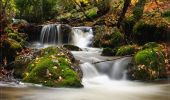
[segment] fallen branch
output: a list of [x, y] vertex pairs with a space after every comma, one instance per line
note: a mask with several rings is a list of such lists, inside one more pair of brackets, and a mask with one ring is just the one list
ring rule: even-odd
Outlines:
[[122, 56], [117, 58], [105, 60], [101, 61], [94, 62], [91, 64], [95, 64], [104, 62], [117, 60], [125, 57], [132, 57], [134, 55], [125, 55], [127, 56]]

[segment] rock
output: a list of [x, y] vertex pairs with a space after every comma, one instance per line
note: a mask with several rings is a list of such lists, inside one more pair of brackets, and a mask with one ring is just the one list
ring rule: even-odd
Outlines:
[[19, 53], [22, 49], [23, 48], [21, 44], [15, 40], [10, 38], [7, 38], [2, 44], [2, 48], [0, 50], [1, 54], [0, 52], [1, 60], [2, 61], [4, 59], [6, 59], [9, 64], [11, 61], [14, 61], [15, 57], [17, 54], [18, 51]]
[[61, 29], [63, 43], [69, 43], [69, 42], [71, 39], [71, 34], [72, 30], [71, 26], [70, 26], [67, 24], [61, 24], [61, 28], [60, 31]]
[[[23, 76], [23, 81], [26, 82], [38, 84], [41, 84], [45, 86], [56, 87], [82, 87], [81, 81], [82, 75], [82, 73], [78, 64], [79, 64], [79, 62], [75, 60], [75, 59], [71, 53], [66, 49], [65, 48], [53, 47], [49, 47], [47, 48], [41, 49], [39, 53], [35, 56], [30, 58], [32, 59], [25, 61], [25, 63], [21, 64], [22, 66], [20, 67], [24, 67], [25, 70], [23, 70], [24, 75]], [[18, 62], [20, 62], [24, 59], [18, 59], [18, 61], [16, 57], [16, 61]]]
[[66, 48], [71, 51], [82, 51], [82, 49], [74, 45], [63, 45], [64, 48]]
[[110, 48], [104, 48], [101, 55], [104, 56], [114, 56], [115, 54], [114, 50]]
[[139, 50], [138, 49], [137, 45], [125, 45], [120, 47], [119, 47], [116, 53], [116, 56], [120, 56], [131, 55], [137, 53], [135, 52]]
[[155, 48], [151, 48], [153, 49], [145, 49], [137, 52], [134, 58], [134, 66], [131, 70], [130, 73], [131, 79], [140, 80], [152, 80], [160, 78], [163, 72], [164, 74], [165, 70], [165, 59], [163, 53], [159, 50]]
[[21, 33], [26, 33], [28, 37], [28, 40], [31, 41], [35, 41], [39, 40], [42, 27], [42, 26], [37, 25], [33, 24], [29, 24], [25, 26], [22, 26], [17, 30]]
[[7, 64], [12, 62], [13, 60], [14, 62], [15, 57], [19, 51], [20, 52], [24, 47], [25, 42], [26, 43], [27, 36], [23, 33], [16, 32], [18, 31], [13, 29], [14, 28], [8, 27], [6, 28], [5, 29], [6, 34], [4, 38], [3, 36], [3, 41], [1, 42], [1, 46], [2, 46], [0, 50], [1, 53], [0, 54], [1, 57], [0, 58], [1, 62], [0, 63], [2, 64], [4, 59], [8, 60], [7, 61]]
[[32, 49], [24, 49], [26, 50], [22, 50], [20, 54], [16, 57], [15, 56], [14, 66], [13, 64], [14, 70], [14, 77], [16, 78], [20, 78], [21, 80], [24, 76], [24, 73], [22, 72], [26, 71], [28, 64], [36, 58], [36, 56], [40, 55], [41, 53], [41, 51], [40, 50]]

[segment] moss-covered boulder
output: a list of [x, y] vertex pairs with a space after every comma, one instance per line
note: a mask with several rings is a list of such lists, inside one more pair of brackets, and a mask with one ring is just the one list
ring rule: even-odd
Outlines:
[[116, 56], [122, 56], [135, 54], [136, 50], [137, 52], [138, 50], [139, 49], [137, 45], [125, 45], [120, 47], [119, 47], [116, 53]]
[[29, 63], [25, 72], [24, 71], [24, 76], [23, 81], [32, 83], [41, 84], [46, 86], [57, 87], [80, 87], [82, 86], [81, 81], [82, 73], [79, 66], [78, 67], [78, 62], [77, 62], [69, 51], [63, 48], [53, 47], [47, 47], [49, 48], [42, 49], [40, 55], [36, 56], [36, 58]]
[[145, 49], [137, 52], [135, 56], [134, 57], [134, 68], [132, 68], [131, 73], [131, 77], [132, 79], [143, 80], [152, 80], [157, 79], [161, 77], [162, 77], [162, 73], [164, 73], [165, 69], [165, 59], [163, 54], [159, 49], [155, 48], [148, 48], [150, 49]]
[[0, 55], [1, 58], [0, 61], [1, 59], [0, 63], [3, 63], [3, 60], [6, 59], [8, 63], [11, 63], [11, 61], [14, 61], [15, 57], [19, 51], [20, 52], [24, 47], [24, 43], [25, 45], [27, 37], [24, 33], [20, 33], [16, 31], [18, 30], [15, 30], [11, 27], [6, 27], [5, 30], [6, 33], [2, 39], [1, 43], [0, 52], [1, 52]]
[[70, 45], [66, 44], [68, 45], [63, 45], [63, 47], [71, 51], [82, 51], [82, 49], [74, 45]]
[[14, 77], [17, 78], [22, 79], [24, 76], [24, 72], [25, 72], [27, 68], [29, 63], [35, 59], [36, 57], [37, 56], [41, 54], [41, 51], [40, 50], [30, 49], [26, 48], [28, 49], [21, 50], [23, 51], [19, 53], [18, 56], [15, 57], [14, 63], [13, 68], [14, 66]]

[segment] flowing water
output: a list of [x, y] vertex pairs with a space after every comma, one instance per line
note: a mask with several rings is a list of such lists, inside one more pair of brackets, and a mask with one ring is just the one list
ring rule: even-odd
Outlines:
[[[151, 83], [138, 82], [132, 81], [128, 81], [126, 77], [126, 68], [128, 64], [131, 60], [131, 57], [127, 57], [113, 61], [102, 62], [102, 61], [106, 60], [110, 60], [115, 58], [117, 57], [106, 57], [100, 56], [101, 52], [101, 49], [97, 48], [90, 48], [86, 47], [92, 42], [90, 42], [92, 37], [93, 37], [91, 28], [87, 27], [75, 27], [77, 28], [73, 28], [73, 44], [83, 47], [83, 51], [72, 51], [72, 52], [76, 59], [79, 59], [81, 63], [80, 66], [83, 72], [83, 76], [82, 83], [84, 86], [84, 88], [54, 88], [44, 87], [40, 85], [24, 83], [17, 84], [15, 83], [6, 83], [0, 82], [0, 100], [170, 100], [170, 85], [168, 81], [164, 82], [162, 81], [159, 83], [155, 82]], [[53, 40], [49, 40], [53, 42], [55, 41]], [[94, 63], [96, 62], [100, 62], [101, 63]], [[54, 35], [52, 36], [56, 36], [58, 35]], [[59, 30], [54, 30], [57, 31]], [[43, 44], [38, 44], [41, 45]]]

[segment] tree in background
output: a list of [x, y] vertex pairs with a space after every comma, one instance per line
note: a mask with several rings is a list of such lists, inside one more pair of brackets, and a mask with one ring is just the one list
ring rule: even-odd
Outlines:
[[18, 10], [17, 17], [20, 18], [26, 19], [27, 21], [32, 22], [40, 22], [44, 20], [53, 18], [57, 13], [56, 6], [58, 0], [15, 0], [16, 6]]
[[15, 10], [16, 12], [14, 0], [0, 0], [0, 35], [4, 33], [4, 29], [7, 25], [8, 23], [11, 19], [12, 18], [15, 16]]

